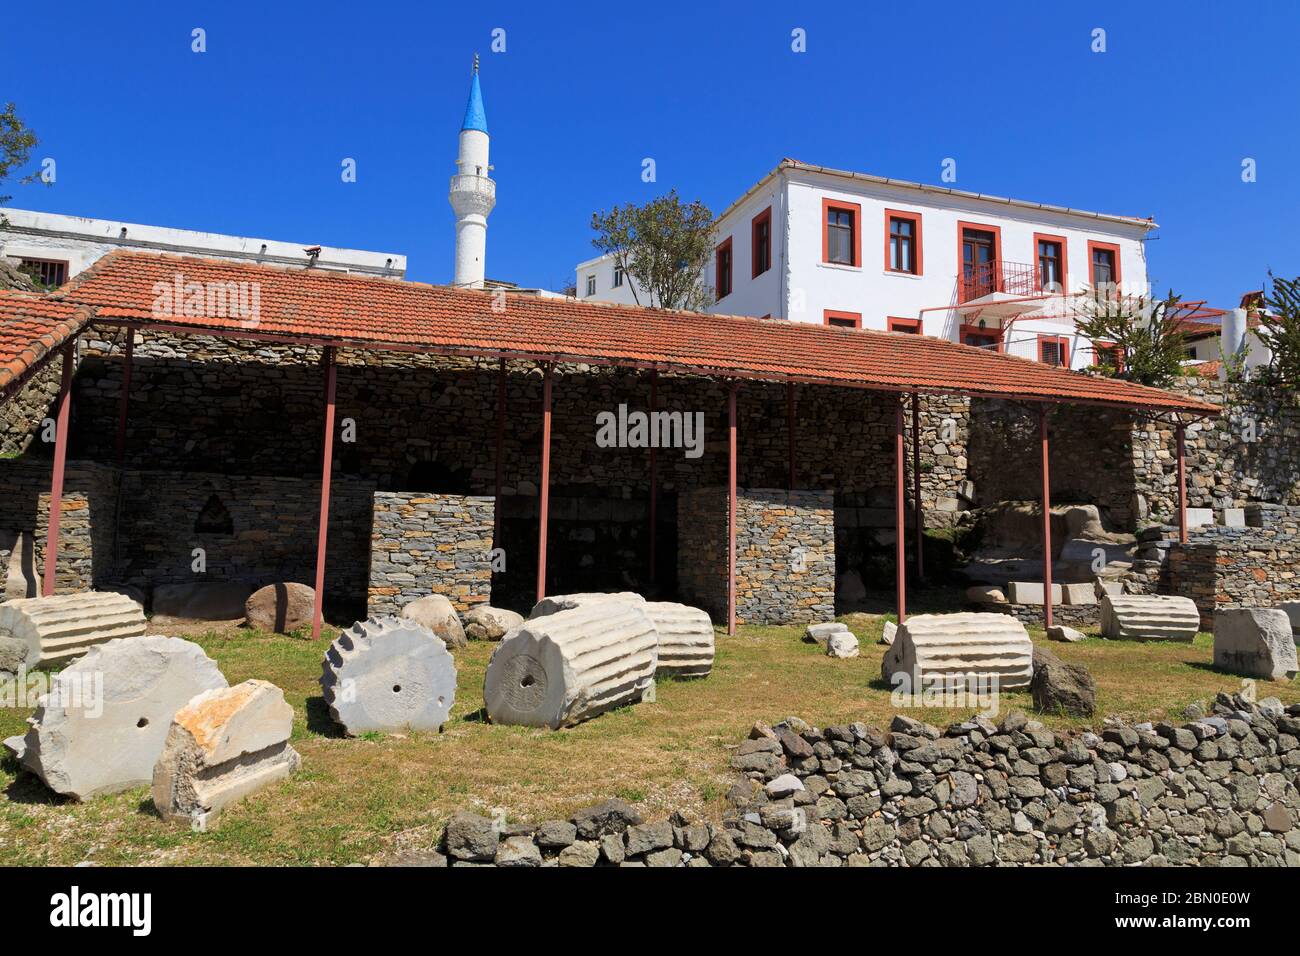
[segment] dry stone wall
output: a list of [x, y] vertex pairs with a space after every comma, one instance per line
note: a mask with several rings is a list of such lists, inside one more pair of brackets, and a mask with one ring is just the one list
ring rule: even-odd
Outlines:
[[374, 495], [369, 571], [368, 608], [369, 615], [395, 614], [412, 601], [436, 593], [448, 597], [461, 614], [491, 598], [494, 501], [491, 497], [380, 492]]

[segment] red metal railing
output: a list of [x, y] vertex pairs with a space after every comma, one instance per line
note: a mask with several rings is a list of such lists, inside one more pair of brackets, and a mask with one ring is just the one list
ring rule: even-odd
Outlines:
[[958, 280], [959, 301], [964, 302], [997, 292], [1027, 296], [1039, 292], [1035, 267], [1031, 264], [994, 260], [973, 265], [963, 264]]

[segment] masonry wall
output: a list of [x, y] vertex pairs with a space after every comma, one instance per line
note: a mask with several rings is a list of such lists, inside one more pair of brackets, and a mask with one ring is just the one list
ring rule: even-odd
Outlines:
[[394, 614], [411, 601], [436, 593], [447, 596], [461, 613], [491, 600], [494, 503], [492, 497], [379, 492], [373, 496], [373, 522], [370, 546], [368, 614]]
[[[738, 489], [736, 536], [736, 617], [739, 624], [788, 624], [831, 620], [834, 615], [835, 571], [835, 516], [833, 491], [787, 491], [776, 489]], [[728, 493], [724, 487], [686, 493], [679, 501], [678, 583], [682, 600], [706, 609], [717, 623], [727, 620]]]

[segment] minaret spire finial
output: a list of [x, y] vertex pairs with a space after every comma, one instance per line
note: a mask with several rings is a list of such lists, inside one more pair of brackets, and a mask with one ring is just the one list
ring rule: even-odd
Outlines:
[[479, 70], [479, 55], [477, 52], [474, 54], [473, 67], [473, 74], [478, 74]]

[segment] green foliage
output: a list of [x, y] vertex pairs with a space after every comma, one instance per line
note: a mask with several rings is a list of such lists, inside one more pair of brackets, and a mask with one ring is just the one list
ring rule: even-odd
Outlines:
[[1285, 280], [1271, 274], [1272, 292], [1263, 299], [1266, 310], [1259, 314], [1259, 325], [1255, 331], [1259, 339], [1272, 352], [1267, 377], [1270, 382], [1293, 390], [1300, 386], [1300, 277]]
[[[591, 244], [603, 254], [610, 254], [632, 283], [631, 289], [638, 304], [664, 308], [700, 310], [710, 303], [710, 293], [703, 280], [704, 270], [712, 251], [711, 232], [713, 217], [709, 209], [697, 200], [685, 204], [673, 190], [642, 205], [631, 203], [592, 214], [591, 227], [597, 234]], [[649, 295], [650, 302], [640, 303], [638, 287]]]
[[[36, 135], [17, 114], [15, 103], [9, 102], [0, 113], [0, 184], [8, 180], [14, 170], [20, 168], [28, 162], [31, 151], [38, 143]], [[12, 197], [8, 195], [0, 195], [0, 205], [8, 202]], [[34, 174], [19, 181], [25, 183], [33, 181]]]
[[1181, 298], [1171, 292], [1162, 300], [1141, 296], [1122, 296], [1110, 288], [1097, 288], [1086, 293], [1076, 324], [1079, 331], [1095, 342], [1109, 342], [1115, 346], [1115, 352], [1102, 358], [1096, 367], [1101, 374], [1144, 385], [1167, 387], [1180, 375], [1186, 348], [1179, 315]]

